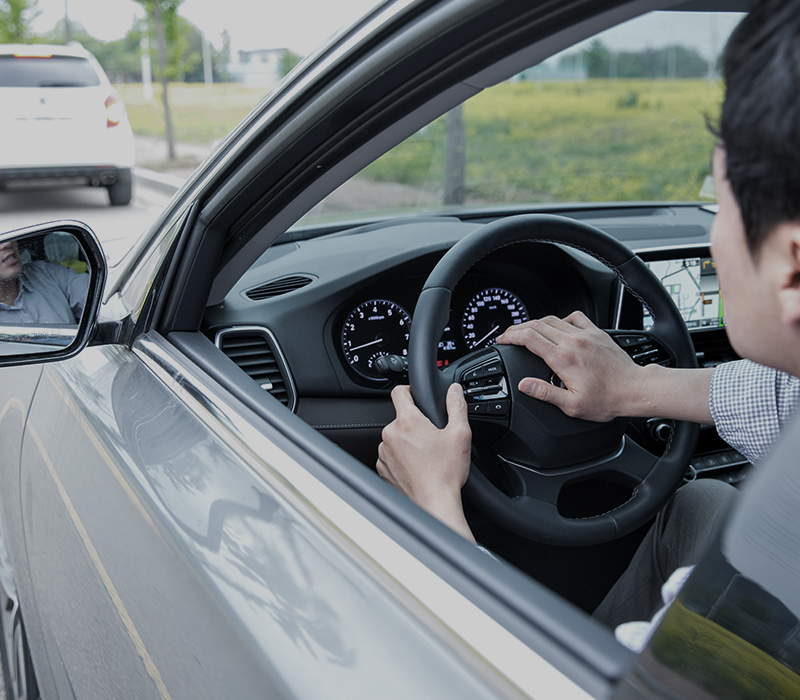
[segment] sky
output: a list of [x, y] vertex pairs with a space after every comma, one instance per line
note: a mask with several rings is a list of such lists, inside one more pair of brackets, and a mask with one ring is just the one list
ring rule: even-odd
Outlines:
[[[198, 27], [217, 48], [221, 48], [221, 33], [226, 28], [231, 37], [233, 51], [267, 48], [288, 48], [301, 55], [307, 55], [335, 33], [356, 21], [374, 6], [379, 0], [266, 0], [184, 0], [178, 12]], [[121, 38], [131, 29], [134, 18], [143, 16], [143, 7], [132, 0], [38, 0], [39, 15], [34, 24], [34, 31], [47, 32], [64, 16], [66, 6], [70, 19], [83, 25], [89, 34], [106, 42]]]
[[[287, 48], [303, 56], [310, 53], [332, 35], [356, 21], [377, 4], [378, 0], [184, 0], [178, 12], [197, 26], [214, 46], [221, 48], [221, 33], [226, 28], [231, 37], [233, 57], [240, 50]], [[717, 53], [740, 16], [720, 15], [712, 19], [701, 13], [673, 13], [676, 17], [671, 31], [664, 32], [663, 24], [653, 24], [653, 33], [648, 31], [647, 18], [634, 25], [623, 25], [612, 30], [604, 40], [619, 50], [639, 50], [674, 43], [695, 46], [707, 59], [711, 51]], [[143, 7], [133, 0], [37, 0], [40, 13], [33, 27], [38, 32], [48, 31], [63, 17], [66, 5], [71, 20], [81, 23], [92, 36], [105, 41], [121, 38], [132, 27], [134, 16], [143, 16]]]

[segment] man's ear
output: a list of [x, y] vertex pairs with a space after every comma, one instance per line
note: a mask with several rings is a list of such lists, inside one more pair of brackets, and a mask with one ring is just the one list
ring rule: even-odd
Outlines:
[[782, 240], [782, 273], [780, 278], [781, 282], [778, 294], [778, 298], [782, 320], [787, 326], [800, 327], [800, 224], [784, 224], [780, 233]]

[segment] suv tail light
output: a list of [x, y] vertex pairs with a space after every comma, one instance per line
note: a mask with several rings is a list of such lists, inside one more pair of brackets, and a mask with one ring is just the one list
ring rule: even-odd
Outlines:
[[107, 121], [107, 129], [118, 125], [123, 117], [124, 111], [124, 106], [114, 95], [110, 95], [105, 101]]

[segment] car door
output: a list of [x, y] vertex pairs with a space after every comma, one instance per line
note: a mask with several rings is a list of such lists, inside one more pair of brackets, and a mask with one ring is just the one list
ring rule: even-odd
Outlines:
[[[20, 468], [21, 529], [27, 556], [14, 558], [36, 621], [31, 647], [43, 697], [516, 697], [607, 697], [630, 663], [630, 655], [613, 641], [611, 633], [510, 566], [486, 556], [424, 513], [252, 382], [201, 332], [205, 306], [217, 304], [250, 262], [336, 182], [410, 131], [423, 115], [433, 115], [512, 68], [464, 82], [489, 63], [502, 61], [558, 28], [565, 30], [578, 18], [602, 14], [600, 26], [620, 18], [602, 15], [615, 4], [577, 2], [568, 7], [475, 1], [387, 3], [310, 62], [296, 81], [277, 90], [229, 139], [177, 197], [143, 249], [109, 291], [95, 346], [72, 358], [45, 366], [26, 421]], [[530, 27], [525, 39], [507, 38], [521, 15]]]
[[[224, 397], [224, 391], [157, 335], [142, 337], [132, 351], [116, 346], [89, 349], [75, 359], [46, 367], [28, 419], [23, 455], [22, 491], [31, 494], [23, 519], [34, 596], [56, 696], [85, 698], [314, 697], [330, 685], [346, 696], [417, 697], [490, 697], [490, 687], [476, 674], [464, 674], [457, 650], [447, 648], [398, 601], [387, 599], [381, 584], [356, 564], [353, 546], [333, 547], [317, 513], [305, 502], [320, 484], [304, 484], [303, 494], [280, 481], [277, 469], [297, 469], [291, 445], [230, 399], [228, 420], [258, 424], [258, 436], [244, 443], [233, 427], [213, 418], [189, 384]], [[319, 497], [359, 517], [329, 491]], [[395, 652], [415, 673], [397, 675]], [[182, 386], [176, 385], [175, 370], [185, 378]]]

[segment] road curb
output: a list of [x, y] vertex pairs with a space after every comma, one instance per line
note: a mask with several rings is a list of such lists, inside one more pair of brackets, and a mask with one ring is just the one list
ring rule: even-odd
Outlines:
[[140, 182], [158, 190], [165, 194], [172, 195], [184, 185], [185, 179], [172, 175], [161, 173], [144, 168], [134, 168], [133, 173], [135, 182]]

